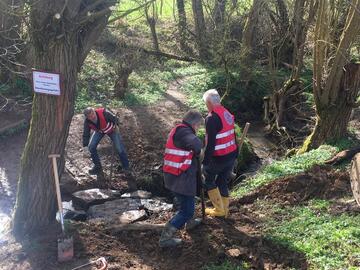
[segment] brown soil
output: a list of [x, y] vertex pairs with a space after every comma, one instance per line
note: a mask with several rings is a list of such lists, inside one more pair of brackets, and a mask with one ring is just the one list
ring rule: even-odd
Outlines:
[[299, 174], [294, 176], [286, 177], [280, 179], [263, 186], [254, 192], [241, 198], [236, 202], [239, 204], [250, 204], [259, 199], [272, 199], [279, 203], [296, 204], [315, 198], [324, 199], [329, 199], [340, 198], [351, 193], [350, 181], [348, 173], [343, 171], [334, 171], [331, 166], [317, 166], [317, 165], [307, 172]]
[[[185, 243], [182, 247], [174, 249], [162, 249], [158, 247], [159, 231], [140, 231], [132, 232], [115, 230], [116, 224], [77, 222], [73, 224], [75, 257], [71, 262], [61, 264], [56, 262], [57, 251], [56, 240], [60, 232], [59, 225], [49, 228], [41, 234], [31, 239], [15, 239], [9, 234], [0, 241], [0, 269], [70, 269], [103, 256], [109, 261], [109, 269], [199, 269], [210, 263], [220, 263], [227, 259], [236, 264], [246, 261], [254, 269], [307, 269], [306, 259], [303, 254], [285, 248], [263, 238], [258, 228], [259, 220], [253, 217], [247, 208], [243, 207], [244, 203], [251, 203], [258, 198], [270, 198], [283, 202], [297, 203], [318, 196], [327, 198], [350, 192], [346, 175], [332, 171], [329, 167], [324, 168], [316, 167], [309, 173], [283, 179], [260, 189], [255, 193], [230, 204], [231, 219], [207, 219], [202, 226], [192, 232], [181, 231], [180, 234]], [[163, 148], [169, 130], [188, 108], [182, 102], [187, 98], [176, 90], [179, 82], [172, 82], [162, 101], [152, 106], [140, 106], [112, 109], [119, 113], [121, 121], [121, 131], [138, 184], [148, 179], [161, 181], [161, 168]], [[104, 176], [99, 178], [88, 175], [87, 171], [91, 165], [91, 160], [83, 155], [81, 146], [83, 115], [74, 115], [66, 148], [66, 173], [61, 177], [62, 191], [66, 194], [83, 188], [103, 186], [126, 190], [127, 185], [123, 174], [114, 171], [113, 179], [109, 179], [112, 156], [112, 148], [109, 139], [104, 139], [98, 149], [104, 168]], [[17, 176], [19, 168], [19, 161], [26, 137], [26, 131], [0, 141], [0, 169], [7, 173], [2, 176], [0, 188], [1, 204], [8, 213], [14, 203]], [[166, 222], [173, 214], [173, 212], [151, 215], [147, 222], [156, 224]], [[199, 207], [196, 216], [200, 215]], [[8, 196], [7, 190], [12, 191]]]

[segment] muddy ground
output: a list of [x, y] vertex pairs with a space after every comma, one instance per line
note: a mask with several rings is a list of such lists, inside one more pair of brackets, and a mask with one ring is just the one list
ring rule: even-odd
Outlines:
[[[327, 198], [334, 199], [351, 194], [348, 174], [333, 171], [331, 167], [315, 167], [310, 172], [276, 181], [243, 198], [232, 202], [230, 207], [231, 215], [229, 219], [206, 219], [203, 225], [193, 232], [180, 231], [180, 235], [184, 241], [184, 246], [174, 249], [162, 249], [158, 247], [159, 230], [127, 231], [117, 229], [115, 224], [108, 224], [100, 222], [76, 222], [72, 225], [75, 247], [75, 258], [70, 262], [61, 264], [56, 262], [57, 250], [56, 241], [61, 229], [56, 225], [32, 240], [26, 239], [15, 239], [9, 234], [0, 239], [0, 269], [70, 269], [102, 256], [106, 257], [110, 269], [201, 269], [209, 263], [217, 264], [229, 260], [235, 264], [246, 262], [254, 269], [308, 269], [305, 255], [291, 250], [265, 239], [259, 229], [262, 219], [252, 211], [254, 201], [263, 199], [285, 204], [299, 204], [313, 198]], [[112, 108], [120, 115], [121, 123], [120, 128], [138, 184], [143, 185], [149, 180], [161, 181], [161, 168], [163, 148], [169, 130], [188, 108], [184, 103], [186, 97], [176, 89], [182, 80], [171, 83], [163, 99], [155, 106], [137, 106], [126, 108]], [[91, 166], [91, 162], [87, 154], [82, 152], [82, 115], [74, 115], [66, 148], [66, 171], [62, 177], [62, 190], [65, 196], [76, 190], [93, 187], [108, 187], [125, 191], [127, 187], [125, 176], [120, 172], [114, 170], [112, 179], [109, 179], [112, 161], [112, 148], [109, 139], [104, 139], [98, 149], [104, 166], [104, 177], [96, 177], [88, 175], [87, 171]], [[8, 217], [13, 206], [16, 192], [16, 182], [19, 169], [20, 157], [26, 138], [26, 129], [15, 135], [1, 138], [0, 145], [1, 152], [0, 159], [0, 204], [4, 219]], [[151, 215], [147, 222], [155, 224], [166, 222], [173, 214], [172, 212]], [[196, 215], [200, 217], [200, 210], [198, 206]], [[346, 211], [346, 206], [338, 211]]]

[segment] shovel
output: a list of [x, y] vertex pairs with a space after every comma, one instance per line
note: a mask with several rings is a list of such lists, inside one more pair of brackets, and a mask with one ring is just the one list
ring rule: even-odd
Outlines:
[[52, 154], [48, 156], [48, 157], [52, 159], [55, 183], [57, 199], [58, 206], [60, 215], [60, 219], [62, 231], [62, 237], [58, 239], [58, 260], [59, 262], [63, 262], [71, 260], [73, 257], [73, 238], [68, 236], [66, 236], [65, 231], [63, 215], [62, 202], [59, 184], [59, 180], [58, 173], [56, 157], [57, 158], [61, 157], [60, 156], [59, 154]]

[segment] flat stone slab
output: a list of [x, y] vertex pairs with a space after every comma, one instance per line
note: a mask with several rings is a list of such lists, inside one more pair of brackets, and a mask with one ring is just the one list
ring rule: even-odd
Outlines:
[[[167, 211], [172, 209], [172, 204], [168, 204], [156, 198], [152, 199], [125, 198], [117, 199], [116, 200], [108, 201], [103, 204], [99, 205], [94, 205], [90, 207], [87, 213], [88, 215], [88, 219], [100, 218], [111, 219], [118, 219], [125, 213], [130, 211], [143, 210], [146, 214], [146, 210], [157, 213], [163, 211]], [[130, 214], [139, 215], [142, 213], [130, 212]], [[126, 214], [123, 218], [125, 219]]]
[[147, 218], [147, 214], [145, 210], [131, 210], [123, 213], [118, 217], [117, 218], [117, 223], [124, 224], [129, 224], [137, 221], [146, 219]]
[[155, 198], [150, 198], [152, 199], [140, 199], [141, 207], [142, 207], [152, 212], [157, 213], [164, 211], [168, 211], [172, 210], [173, 206], [173, 204], [169, 204], [159, 199]]
[[74, 205], [79, 206], [82, 208], [87, 209], [91, 206], [94, 205], [101, 204], [107, 201], [114, 200], [120, 197], [121, 193], [117, 190], [103, 189], [93, 188], [95, 189], [91, 189], [78, 191], [72, 194], [73, 198]]
[[146, 191], [142, 190], [138, 190], [130, 193], [124, 193], [122, 196], [121, 194], [121, 198], [135, 198], [148, 199], [152, 197], [152, 196], [151, 192]]

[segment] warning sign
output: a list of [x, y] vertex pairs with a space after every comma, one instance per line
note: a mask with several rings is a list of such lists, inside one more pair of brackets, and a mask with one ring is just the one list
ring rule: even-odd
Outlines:
[[60, 75], [55, 73], [50, 73], [39, 71], [33, 71], [33, 86], [34, 92], [39, 93], [54, 95], [60, 95]]

